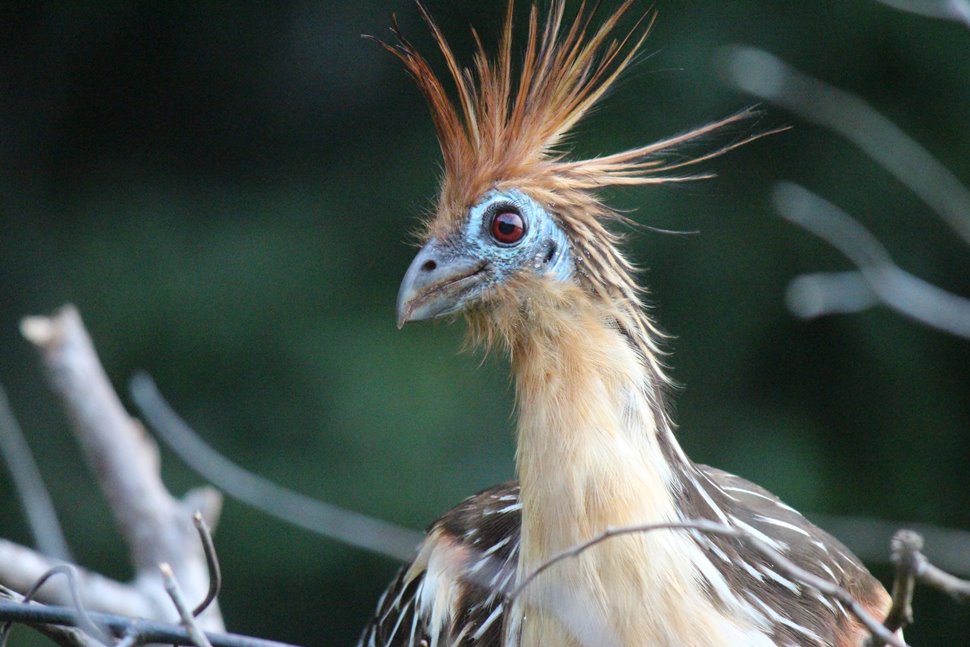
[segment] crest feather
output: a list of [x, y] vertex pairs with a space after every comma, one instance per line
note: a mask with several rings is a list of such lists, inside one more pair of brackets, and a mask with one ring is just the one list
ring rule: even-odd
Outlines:
[[474, 28], [472, 34], [477, 46], [471, 68], [462, 67], [435, 21], [419, 1], [418, 8], [440, 50], [458, 96], [455, 104], [427, 61], [401, 33], [395, 20], [392, 30], [398, 42], [381, 44], [400, 59], [418, 84], [430, 107], [444, 161], [444, 171], [438, 215], [457, 219], [492, 186], [513, 184], [536, 193], [566, 195], [618, 185], [656, 184], [701, 179], [710, 174], [681, 174], [680, 170], [733, 149], [766, 133], [752, 136], [698, 157], [667, 164], [662, 156], [673, 148], [756, 114], [748, 110], [669, 139], [603, 157], [567, 161], [557, 147], [587, 112], [603, 97], [639, 52], [657, 16], [652, 8], [639, 16], [627, 30], [620, 27], [634, 0], [626, 0], [594, 30], [591, 24], [597, 11], [581, 4], [568, 29], [565, 24], [565, 1], [554, 0], [541, 29], [536, 4], [531, 5], [526, 42], [516, 80], [512, 60], [514, 0], [508, 2], [496, 59], [491, 59]]

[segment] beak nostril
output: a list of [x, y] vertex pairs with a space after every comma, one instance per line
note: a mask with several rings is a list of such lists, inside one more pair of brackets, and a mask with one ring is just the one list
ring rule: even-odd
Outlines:
[[438, 264], [433, 260], [427, 260], [421, 267], [422, 271], [430, 272], [436, 269]]

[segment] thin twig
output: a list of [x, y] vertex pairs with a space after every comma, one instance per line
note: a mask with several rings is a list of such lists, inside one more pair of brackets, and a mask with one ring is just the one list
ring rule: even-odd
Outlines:
[[[78, 587], [77, 570], [71, 564], [61, 564], [51, 568], [38, 579], [23, 596], [22, 603], [29, 603], [40, 588], [52, 577], [56, 575], [62, 575], [67, 579], [70, 593], [76, 616], [76, 626], [86, 634], [95, 639], [101, 643], [108, 642], [108, 638], [92, 619], [88, 612], [83, 606]], [[0, 647], [5, 647], [12, 623], [8, 621], [0, 630]]]
[[[903, 629], [913, 622], [912, 600], [915, 589], [917, 565], [915, 557], [923, 545], [922, 538], [916, 533], [909, 530], [898, 530], [891, 542], [891, 558], [895, 568], [895, 572], [892, 590], [892, 604], [887, 614], [884, 624], [889, 631], [894, 632]], [[869, 642], [869, 647], [882, 647], [883, 643], [874, 637]]]
[[197, 647], [213, 647], [196, 623], [193, 613], [190, 609], [180, 588], [170, 565], [166, 563], [160, 563], [159, 569], [163, 579], [165, 589], [172, 601], [179, 615], [181, 622], [192, 642]]
[[28, 444], [10, 406], [5, 390], [0, 385], [0, 451], [6, 463], [16, 490], [19, 496], [38, 550], [49, 557], [65, 561], [73, 561], [52, 501]]
[[[155, 600], [133, 584], [122, 583], [76, 566], [79, 576], [79, 586], [87, 609], [138, 617], [155, 617], [158, 611]], [[25, 590], [31, 587], [41, 576], [59, 563], [30, 548], [0, 538], [0, 582], [16, 590]], [[68, 582], [50, 581], [36, 597], [47, 603], [72, 605]], [[163, 597], [166, 609], [169, 603], [159, 585], [159, 592]]]
[[222, 587], [222, 580], [221, 569], [211, 533], [200, 511], [196, 511], [193, 515], [192, 520], [199, 534], [206, 560], [209, 576], [209, 588], [206, 596], [202, 602], [198, 604], [192, 612], [192, 616], [195, 617], [202, 613], [217, 597]]
[[402, 561], [413, 557], [415, 548], [423, 539], [423, 534], [400, 526], [316, 500], [280, 486], [237, 465], [205, 443], [178, 415], [164, 399], [150, 376], [145, 373], [138, 373], [131, 378], [129, 389], [133, 400], [144, 418], [171, 450], [177, 454], [188, 466], [229, 495], [281, 520], [358, 548], [364, 549]]
[[606, 529], [603, 533], [557, 554], [544, 562], [518, 584], [508, 596], [510, 604], [543, 572], [560, 561], [578, 556], [586, 550], [604, 541], [618, 536], [664, 530], [687, 530], [732, 537], [740, 540], [769, 560], [785, 574], [804, 585], [816, 589], [822, 594], [837, 599], [875, 636], [895, 647], [907, 647], [906, 643], [887, 630], [885, 626], [868, 613], [863, 607], [847, 590], [832, 582], [819, 577], [805, 570], [756, 537], [740, 529], [702, 519], [679, 522], [667, 522]]
[[789, 182], [777, 183], [774, 193], [775, 206], [783, 217], [820, 237], [834, 247], [858, 268], [868, 287], [881, 303], [907, 317], [926, 325], [970, 340], [970, 300], [945, 291], [906, 272], [894, 264], [888, 252], [870, 232], [848, 214], [829, 202], [800, 186]]
[[[71, 627], [40, 623], [35, 624], [23, 623], [27, 626], [40, 633], [62, 647], [103, 647], [103, 643], [92, 638], [79, 629]], [[39, 606], [40, 603], [32, 601], [26, 603], [23, 595], [0, 584], [0, 601], [8, 601], [21, 604]], [[5, 636], [0, 640], [0, 644], [7, 640]], [[0, 632], [10, 631], [5, 627]]]
[[956, 577], [932, 564], [921, 553], [917, 573], [917, 579], [920, 583], [937, 589], [945, 593], [958, 602], [965, 604], [970, 603], [970, 580], [966, 580]]
[[844, 137], [868, 155], [906, 186], [943, 219], [965, 241], [970, 245], [970, 191], [942, 164], [894, 124], [856, 96], [800, 72], [768, 52], [751, 47], [738, 45], [725, 50], [723, 66], [727, 82], [741, 90], [777, 104]]
[[[111, 630], [115, 636], [124, 636], [130, 631], [137, 631], [140, 644], [159, 643], [186, 645], [194, 645], [184, 628], [174, 624], [133, 618], [112, 614], [88, 612], [94, 622]], [[77, 619], [75, 610], [71, 607], [0, 601], [0, 620], [19, 622], [29, 624], [46, 624], [64, 626], [76, 626]], [[297, 647], [290, 644], [234, 634], [215, 632], [206, 632], [207, 638], [214, 647]]]
[[141, 637], [138, 632], [138, 631], [133, 628], [125, 632], [121, 639], [112, 647], [134, 647], [140, 643]]

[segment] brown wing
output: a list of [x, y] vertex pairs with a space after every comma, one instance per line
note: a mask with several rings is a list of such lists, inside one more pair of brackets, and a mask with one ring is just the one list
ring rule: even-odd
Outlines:
[[[359, 647], [501, 646], [504, 633], [505, 599], [516, 573], [521, 519], [518, 484], [510, 482], [471, 496], [432, 525], [415, 561], [401, 569], [378, 603], [377, 611], [360, 638]], [[684, 518], [708, 518], [733, 524], [769, 543], [801, 567], [848, 590], [874, 616], [881, 619], [890, 602], [887, 592], [843, 544], [810, 522], [765, 489], [727, 472], [704, 466], [697, 466], [691, 486], [686, 487], [680, 502]], [[736, 540], [698, 533], [694, 535], [737, 596], [764, 618], [765, 628], [777, 645], [857, 647], [868, 634], [842, 604], [798, 583], [759, 554]], [[703, 487], [705, 498], [693, 494]]]
[[[714, 487], [706, 490], [715, 495], [729, 522], [769, 542], [785, 556], [804, 569], [847, 590], [875, 617], [881, 621], [891, 601], [884, 588], [843, 544], [766, 490], [742, 478], [711, 467], [697, 465], [701, 478]], [[711, 560], [725, 575], [735, 591], [740, 591], [769, 618], [774, 620], [774, 639], [779, 644], [857, 646], [867, 634], [858, 622], [841, 603], [800, 584], [757, 553], [736, 542], [712, 537], [705, 542], [719, 555]]]
[[357, 647], [426, 647], [432, 645], [454, 645], [484, 647], [498, 647], [502, 644], [505, 594], [514, 583], [518, 554], [521, 508], [518, 483], [510, 482], [484, 491], [467, 499], [432, 524], [414, 562], [402, 568], [380, 599], [374, 616], [363, 631]]

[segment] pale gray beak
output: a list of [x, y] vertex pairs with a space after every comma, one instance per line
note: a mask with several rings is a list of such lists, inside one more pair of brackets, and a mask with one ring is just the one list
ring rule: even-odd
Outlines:
[[446, 315], [460, 310], [473, 288], [481, 282], [487, 264], [480, 259], [443, 249], [436, 239], [430, 239], [418, 253], [410, 265], [402, 281], [397, 300], [397, 322], [398, 328], [411, 321], [418, 321]]

